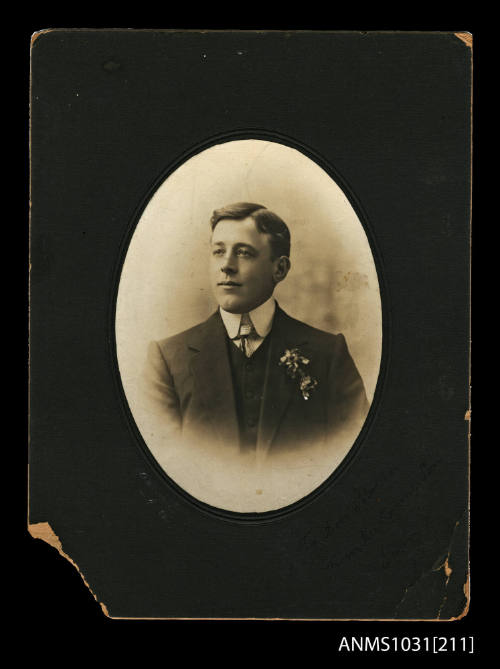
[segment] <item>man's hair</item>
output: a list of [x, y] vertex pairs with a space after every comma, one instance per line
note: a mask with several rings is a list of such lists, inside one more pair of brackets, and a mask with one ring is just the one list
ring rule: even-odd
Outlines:
[[268, 234], [270, 238], [271, 256], [273, 260], [281, 256], [290, 256], [290, 232], [285, 222], [277, 215], [262, 205], [253, 203], [240, 202], [225, 206], [214, 211], [210, 220], [212, 232], [220, 220], [227, 219], [231, 219], [242, 220], [246, 218], [250, 218], [254, 220], [258, 230], [262, 233]]

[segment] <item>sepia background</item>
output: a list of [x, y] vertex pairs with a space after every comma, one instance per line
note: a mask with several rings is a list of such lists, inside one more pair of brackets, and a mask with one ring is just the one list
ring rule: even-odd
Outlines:
[[[320, 329], [345, 335], [349, 350], [363, 379], [369, 401], [373, 398], [380, 366], [382, 338], [381, 303], [376, 269], [364, 229], [344, 193], [317, 164], [295, 149], [273, 142], [258, 140], [241, 140], [216, 145], [191, 158], [162, 183], [144, 210], [131, 240], [121, 274], [116, 307], [116, 342], [120, 375], [129, 406], [146, 443], [167, 473], [192, 495], [212, 505], [239, 511], [265, 511], [289, 504], [309, 493], [329, 476], [346, 455], [353, 443], [339, 445], [334, 457], [318, 454], [295, 468], [293, 461], [284, 462], [281, 470], [275, 464], [271, 479], [256, 483], [247, 465], [238, 464], [238, 473], [233, 473], [234, 489], [222, 470], [215, 455], [201, 451], [202, 459], [214, 464], [212, 477], [204, 462], [203, 476], [186, 453], [174, 454], [174, 449], [156, 439], [137, 393], [138, 380], [143, 368], [148, 343], [180, 332], [208, 318], [217, 308], [208, 280], [209, 219], [213, 210], [237, 201], [256, 202], [277, 213], [287, 224], [291, 233], [291, 270], [286, 280], [278, 285], [275, 295], [281, 307], [292, 316]], [[255, 485], [260, 485], [257, 501], [255, 495]]]

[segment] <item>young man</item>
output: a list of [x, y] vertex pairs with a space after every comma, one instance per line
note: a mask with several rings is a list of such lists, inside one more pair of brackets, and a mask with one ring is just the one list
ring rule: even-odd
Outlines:
[[173, 436], [181, 433], [183, 440], [200, 445], [204, 443], [239, 449], [240, 454], [258, 452], [268, 455], [304, 448], [311, 444], [334, 444], [336, 439], [351, 433], [353, 440], [362, 426], [369, 408], [362, 380], [350, 355], [343, 335], [324, 332], [288, 316], [272, 297], [276, 285], [285, 279], [290, 268], [290, 234], [287, 226], [278, 216], [261, 205], [252, 203], [236, 203], [216, 210], [211, 217], [211, 285], [220, 308], [208, 320], [181, 333], [150, 345], [144, 378], [146, 385], [145, 391], [156, 413]]

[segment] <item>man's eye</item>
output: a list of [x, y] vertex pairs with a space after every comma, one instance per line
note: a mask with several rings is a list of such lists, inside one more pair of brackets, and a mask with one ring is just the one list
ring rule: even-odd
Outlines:
[[251, 255], [251, 254], [248, 250], [244, 249], [240, 249], [237, 251], [237, 255], [245, 257], [250, 257]]
[[214, 249], [212, 253], [213, 253], [214, 256], [223, 255], [224, 251], [221, 249]]

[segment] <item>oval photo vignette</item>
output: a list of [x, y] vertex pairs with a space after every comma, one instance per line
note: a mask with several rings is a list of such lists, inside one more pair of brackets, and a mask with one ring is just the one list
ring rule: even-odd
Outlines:
[[[243, 139], [216, 144], [187, 159], [161, 183], [145, 207], [130, 238], [119, 281], [115, 318], [116, 351], [121, 383], [132, 418], [149, 452], [169, 479], [196, 500], [216, 509], [245, 514], [266, 513], [290, 506], [317, 490], [339, 467], [350, 452], [366, 420], [378, 381], [382, 349], [382, 307], [376, 266], [364, 227], [342, 189], [316, 162], [295, 148], [269, 140]], [[286, 228], [290, 235], [290, 265], [282, 279], [280, 261]], [[251, 334], [242, 336], [241, 315], [250, 316]], [[212, 229], [214, 210], [221, 216]]]

